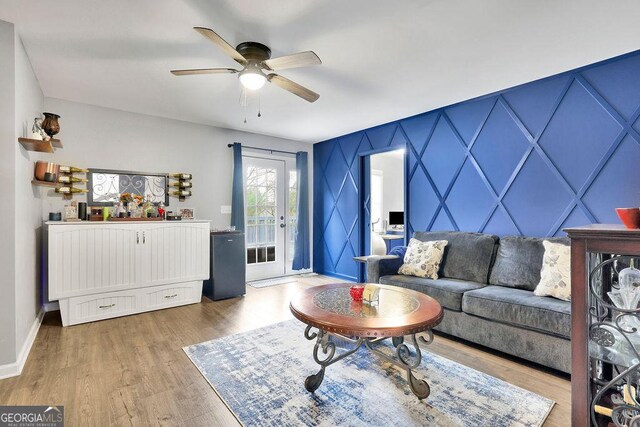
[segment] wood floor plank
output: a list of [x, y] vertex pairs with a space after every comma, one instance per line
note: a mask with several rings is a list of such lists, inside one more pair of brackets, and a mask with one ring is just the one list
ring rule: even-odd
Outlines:
[[[68, 426], [116, 425], [127, 426], [167, 425], [200, 426], [232, 426], [240, 424], [185, 354], [182, 347], [236, 333], [247, 331], [292, 318], [288, 305], [293, 294], [302, 288], [340, 281], [326, 276], [311, 276], [286, 284], [259, 289], [248, 287], [245, 297], [216, 302], [203, 298], [202, 303], [87, 324], [62, 328], [58, 311], [46, 315], [22, 374], [18, 377], [0, 380], [0, 404], [60, 404], [64, 406]], [[570, 383], [567, 377], [525, 362], [439, 334], [429, 348], [432, 352], [549, 398], [557, 402], [544, 426], [564, 426], [570, 425]]]

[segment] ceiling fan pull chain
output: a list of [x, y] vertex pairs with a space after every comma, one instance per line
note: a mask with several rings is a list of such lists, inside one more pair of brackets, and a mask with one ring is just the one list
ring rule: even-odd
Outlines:
[[260, 119], [261, 115], [261, 96], [259, 92], [258, 95], [258, 115], [257, 115]]
[[246, 108], [248, 104], [248, 97], [247, 90], [243, 87], [241, 87], [240, 98], [239, 100], [240, 106], [246, 109]]
[[247, 124], [247, 120], [246, 118], [247, 114], [248, 98], [247, 90], [243, 87], [241, 85], [241, 89], [239, 101], [240, 106], [243, 108], [244, 114], [244, 119], [243, 123]]

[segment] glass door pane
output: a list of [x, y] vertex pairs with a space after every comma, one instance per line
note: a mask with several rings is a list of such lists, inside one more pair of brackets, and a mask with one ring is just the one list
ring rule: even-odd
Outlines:
[[245, 174], [245, 224], [247, 256], [247, 277], [251, 280], [262, 278], [279, 276], [285, 274], [287, 257], [285, 232], [287, 227], [285, 219], [285, 210], [286, 200], [285, 161], [247, 156], [243, 158]]
[[288, 198], [288, 220], [287, 239], [288, 243], [287, 248], [287, 259], [289, 263], [293, 262], [296, 231], [297, 229], [297, 174], [296, 170], [290, 170], [289, 173]]
[[246, 210], [247, 264], [275, 262], [277, 208], [276, 210], [277, 172], [274, 167], [262, 167], [250, 165], [247, 169], [246, 180]]

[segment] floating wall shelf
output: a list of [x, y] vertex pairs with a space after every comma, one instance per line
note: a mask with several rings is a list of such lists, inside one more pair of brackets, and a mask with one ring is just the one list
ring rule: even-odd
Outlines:
[[55, 148], [63, 148], [61, 140], [57, 139], [52, 139], [48, 141], [26, 138], [18, 138], [18, 141], [26, 150], [38, 152], [53, 153]]
[[41, 186], [45, 186], [55, 188], [61, 185], [59, 184], [61, 183], [53, 182], [43, 181], [35, 179], [32, 179], [31, 183], [34, 185]]

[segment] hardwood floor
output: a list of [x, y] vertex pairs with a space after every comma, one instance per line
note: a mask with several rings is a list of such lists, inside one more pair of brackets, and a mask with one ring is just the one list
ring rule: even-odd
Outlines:
[[[67, 426], [141, 425], [218, 425], [229, 426], [238, 424], [234, 417], [183, 352], [181, 347], [291, 319], [288, 305], [291, 295], [302, 287], [338, 281], [329, 277], [316, 276], [300, 279], [294, 283], [260, 289], [248, 287], [246, 297], [216, 302], [203, 298], [203, 303], [87, 324], [62, 328], [58, 312], [47, 313], [21, 376], [0, 381], [0, 404], [33, 405], [64, 405]], [[438, 335], [429, 349], [438, 354], [549, 398], [557, 402], [545, 426], [570, 426], [570, 383], [568, 378]]]

